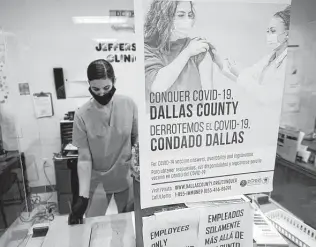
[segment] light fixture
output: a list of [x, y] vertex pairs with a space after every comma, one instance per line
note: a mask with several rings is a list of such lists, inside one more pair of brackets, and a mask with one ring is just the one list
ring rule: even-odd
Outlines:
[[126, 23], [124, 24], [113, 24], [111, 28], [116, 31], [130, 31], [134, 32], [135, 30], [135, 28], [134, 23]]
[[127, 17], [115, 16], [79, 16], [77, 17], [72, 17], [73, 22], [76, 24], [104, 24], [108, 23], [113, 24], [120, 24], [125, 23], [129, 20], [128, 19]]
[[113, 43], [117, 42], [117, 39], [111, 38], [113, 39], [109, 38], [94, 38], [93, 40], [97, 42], [98, 43]]

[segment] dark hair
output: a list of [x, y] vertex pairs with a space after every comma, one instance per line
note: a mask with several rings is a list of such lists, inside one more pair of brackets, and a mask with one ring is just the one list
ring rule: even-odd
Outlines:
[[89, 81], [93, 80], [104, 79], [109, 79], [113, 82], [115, 82], [115, 76], [113, 68], [110, 62], [107, 61], [103, 59], [99, 59], [90, 63], [87, 69], [87, 76]]
[[[148, 12], [145, 19], [144, 30], [145, 43], [147, 43], [152, 47], [154, 43], [154, 47], [161, 51], [168, 51], [170, 47], [169, 46], [170, 37], [173, 26], [173, 21], [176, 11], [178, 4], [183, 1], [163, 0], [154, 0], [151, 4]], [[195, 12], [192, 1], [190, 1], [191, 7], [193, 14], [193, 18], [195, 18]]]
[[290, 5], [287, 7], [282, 11], [277, 12], [274, 16], [275, 17], [276, 17], [280, 18], [283, 22], [285, 26], [285, 29], [288, 30], [290, 29], [290, 19], [291, 9], [291, 5]]

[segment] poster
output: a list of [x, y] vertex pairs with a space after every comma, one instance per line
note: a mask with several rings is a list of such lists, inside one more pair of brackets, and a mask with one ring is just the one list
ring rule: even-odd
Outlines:
[[156, 214], [152, 216], [143, 218], [143, 236], [144, 246], [157, 247], [171, 247], [175, 246], [180, 247], [198, 247], [198, 239], [199, 217], [200, 213], [199, 209], [182, 209], [168, 212], [164, 212]]
[[235, 204], [223, 204], [217, 207], [206, 207], [200, 208], [201, 213], [200, 217], [199, 232], [199, 247], [205, 246], [214, 247], [224, 247], [228, 246], [235, 247], [248, 247], [253, 246], [253, 230], [252, 232], [253, 220], [252, 210], [249, 203]]
[[138, 75], [136, 90], [138, 96], [136, 100], [139, 108], [140, 144], [140, 162], [141, 204], [142, 208], [186, 202], [203, 201], [242, 194], [272, 191], [274, 165], [286, 66], [290, 15], [290, 1], [199, 1], [141, 0], [135, 4], [136, 34], [144, 34], [137, 37]]
[[29, 83], [20, 83], [18, 84], [19, 90], [20, 95], [30, 95], [30, 92]]

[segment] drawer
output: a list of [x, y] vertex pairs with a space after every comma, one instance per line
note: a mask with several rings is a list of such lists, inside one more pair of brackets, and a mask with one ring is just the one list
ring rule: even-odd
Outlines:
[[60, 160], [56, 161], [56, 160], [54, 161], [55, 169], [56, 170], [64, 170], [68, 169], [67, 165], [68, 161], [66, 159], [64, 160]]
[[78, 160], [76, 159], [64, 159], [66, 160], [54, 161], [55, 166], [55, 170], [63, 170], [72, 169], [76, 169], [77, 167]]

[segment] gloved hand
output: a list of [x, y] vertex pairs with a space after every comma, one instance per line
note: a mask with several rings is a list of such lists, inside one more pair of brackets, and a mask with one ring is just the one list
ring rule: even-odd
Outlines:
[[88, 206], [89, 198], [87, 198], [80, 196], [72, 207], [72, 211], [69, 216], [68, 219], [68, 225], [81, 224], [83, 223], [83, 216]]

